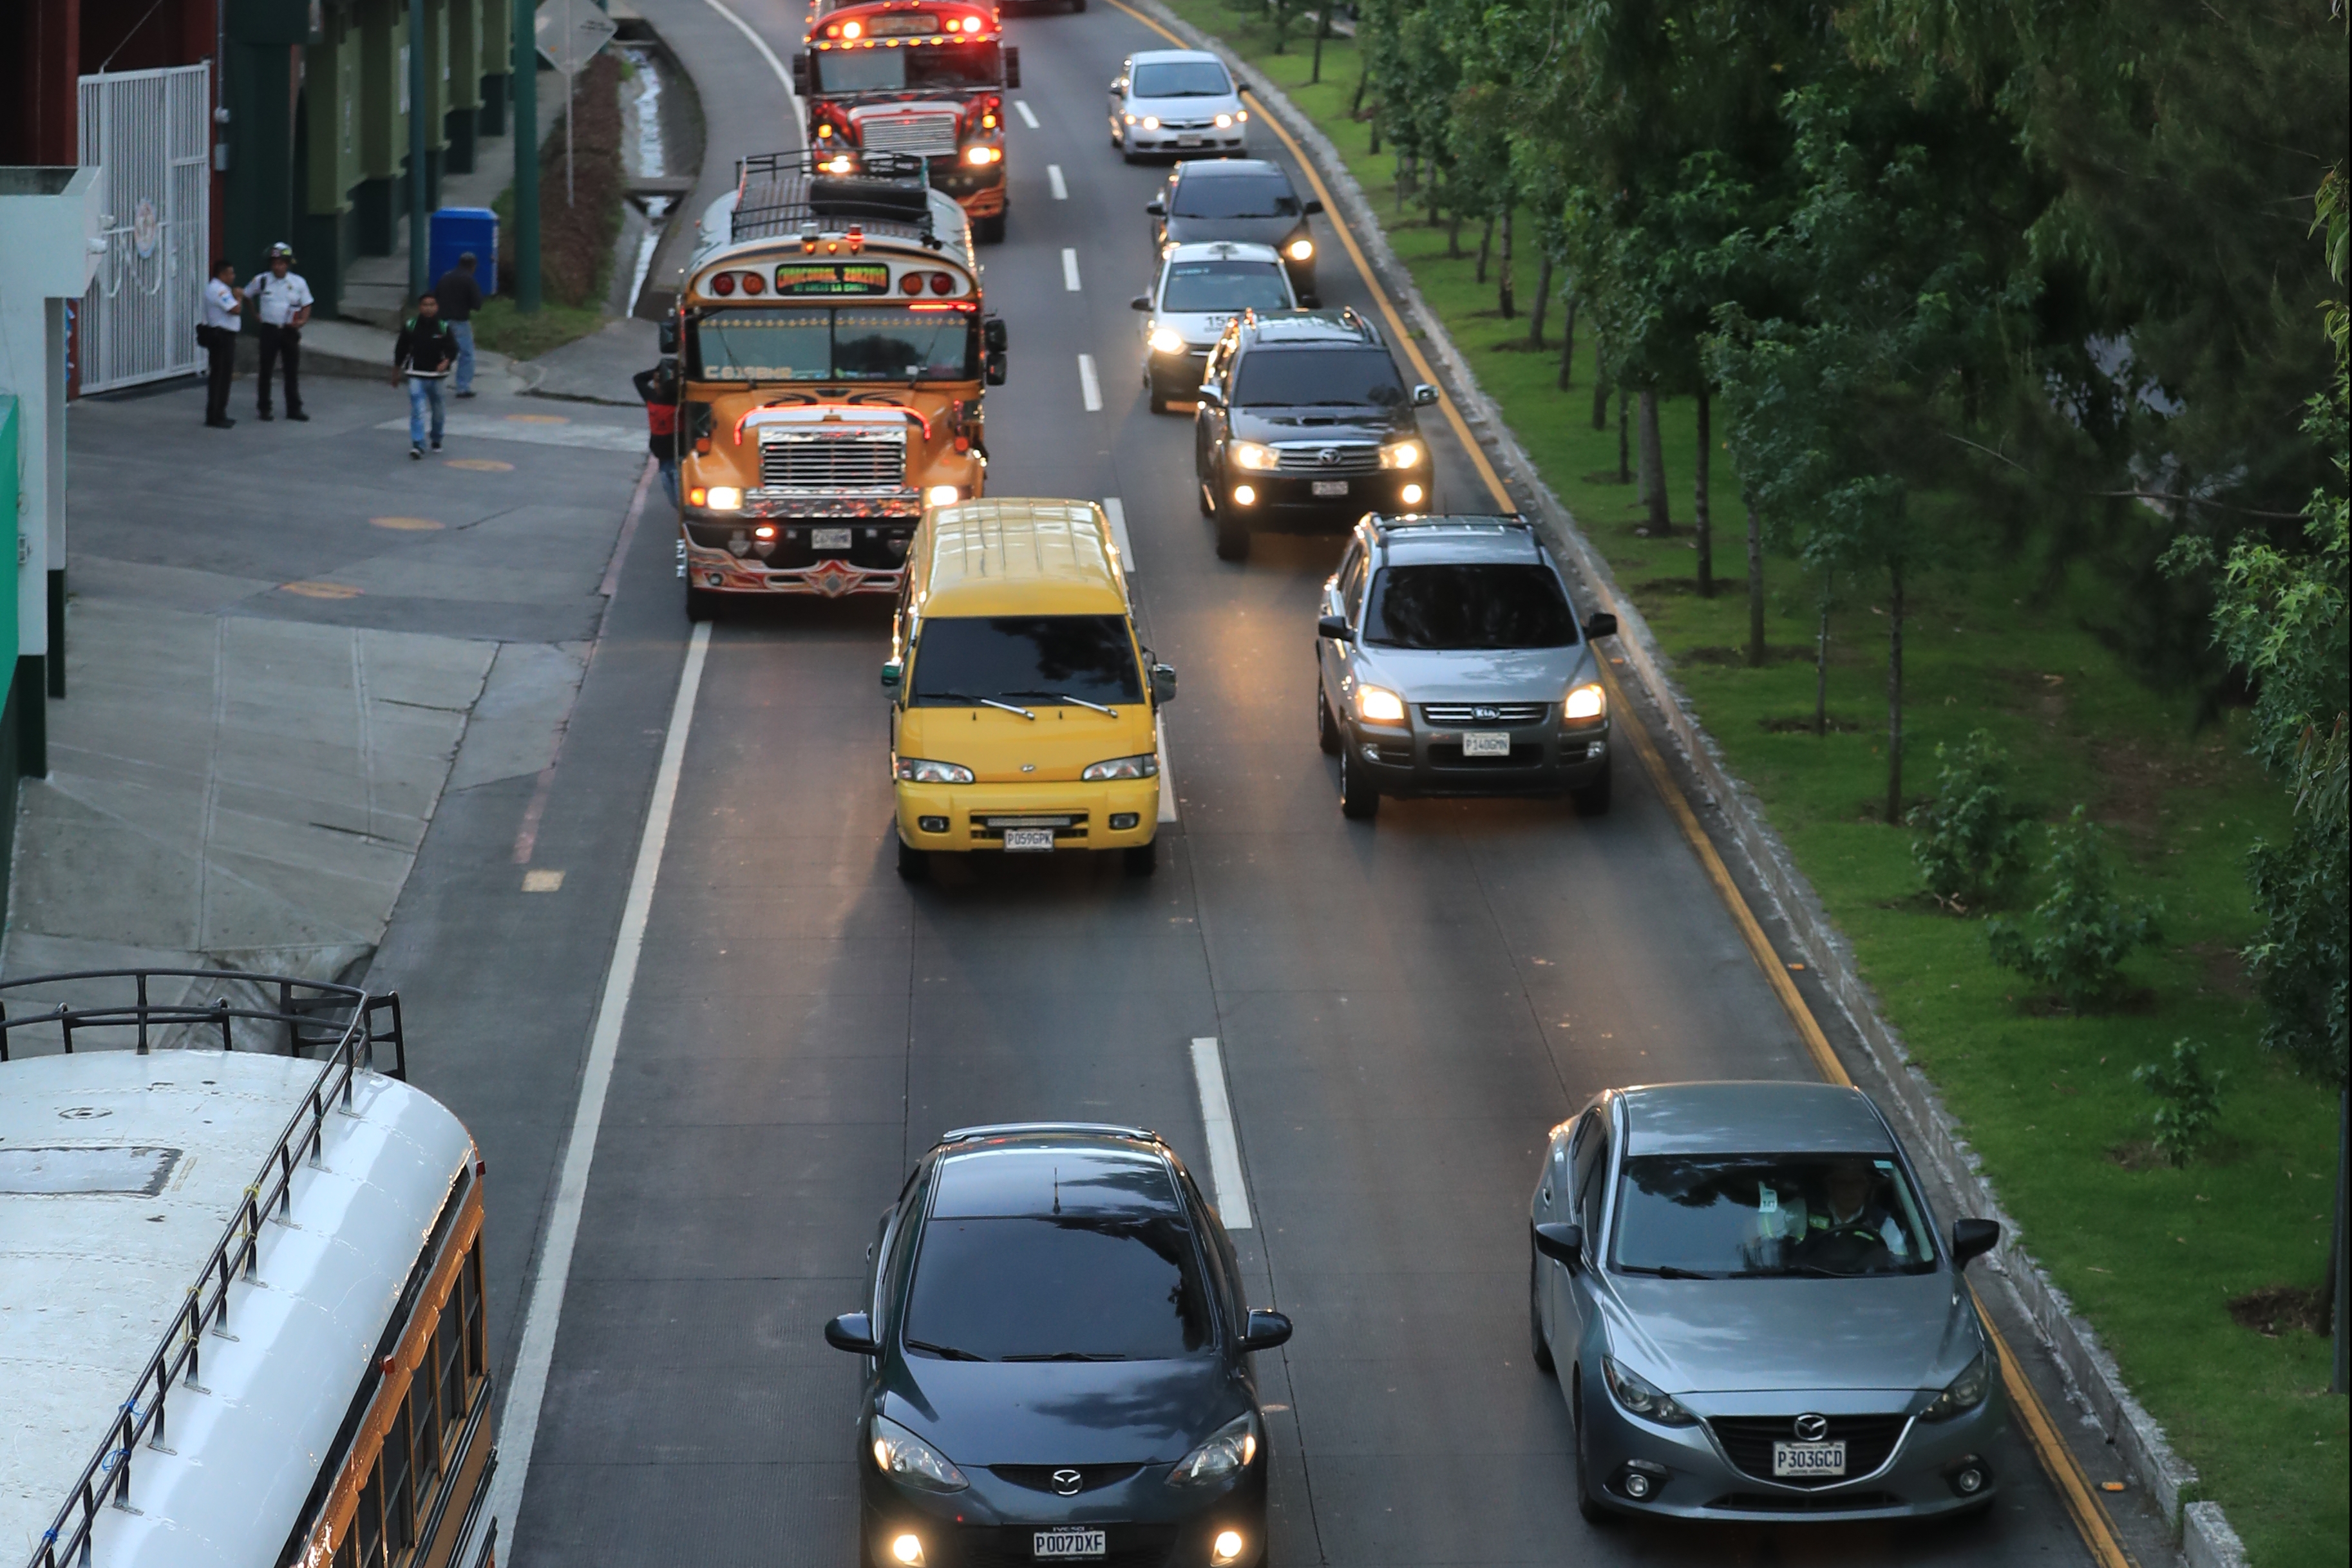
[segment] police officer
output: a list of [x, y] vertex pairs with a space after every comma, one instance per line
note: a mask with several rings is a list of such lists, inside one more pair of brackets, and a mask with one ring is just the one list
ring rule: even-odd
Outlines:
[[271, 381], [273, 365], [282, 361], [287, 418], [306, 423], [309, 417], [302, 410], [299, 379], [300, 329], [310, 320], [314, 300], [306, 280], [291, 270], [292, 248], [282, 241], [273, 245], [267, 255], [268, 270], [251, 280], [243, 291], [247, 298], [257, 300], [259, 352], [258, 417], [265, 422], [271, 420]]
[[207, 390], [205, 423], [207, 427], [227, 429], [236, 423], [226, 414], [243, 302], [235, 287], [235, 266], [224, 258], [216, 258], [212, 275], [203, 289], [203, 316], [198, 337], [208, 356]]

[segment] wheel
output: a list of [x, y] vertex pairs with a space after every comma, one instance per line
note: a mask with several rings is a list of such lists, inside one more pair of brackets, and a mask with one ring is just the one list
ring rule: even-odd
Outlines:
[[1218, 559], [1231, 562], [1245, 561], [1250, 554], [1251, 536], [1246, 524], [1234, 518], [1221, 508], [1215, 515], [1216, 529], [1215, 553]]
[[1576, 1385], [1571, 1416], [1575, 1437], [1575, 1453], [1573, 1458], [1574, 1490], [1579, 1513], [1588, 1523], [1604, 1527], [1615, 1524], [1622, 1516], [1601, 1501], [1590, 1487], [1588, 1479], [1589, 1458], [1580, 1378]]
[[1149, 411], [1155, 415], [1166, 414], [1169, 411], [1169, 400], [1159, 389], [1156, 384], [1147, 381]]
[[1002, 244], [1005, 237], [1007, 215], [1002, 212], [976, 220], [973, 225], [976, 244]]
[[1144, 844], [1128, 847], [1122, 852], [1124, 870], [1129, 876], [1146, 877], [1153, 875], [1158, 866], [1158, 843], [1156, 839]]
[[1319, 749], [1327, 756], [1339, 755], [1342, 748], [1342, 735], [1332, 716], [1328, 702], [1323, 688], [1318, 671], [1315, 687], [1316, 724]]
[[899, 876], [907, 881], [921, 881], [928, 877], [929, 870], [929, 852], [910, 846], [900, 838], [897, 841], [897, 870]]
[[1070, 0], [1069, 9], [1072, 14], [1085, 13], [1088, 0]]
[[1547, 1375], [1556, 1374], [1555, 1358], [1549, 1343], [1541, 1315], [1539, 1296], [1541, 1260], [1531, 1249], [1529, 1278], [1529, 1322], [1532, 1360], [1538, 1370]]
[[1600, 817], [1607, 814], [1611, 807], [1613, 768], [1605, 764], [1602, 772], [1594, 782], [1571, 792], [1571, 800], [1579, 815], [1584, 817]]
[[1343, 816], [1350, 820], [1370, 821], [1378, 814], [1381, 798], [1377, 789], [1361, 777], [1359, 764], [1354, 761], [1352, 748], [1343, 746], [1339, 752], [1340, 804]]
[[717, 595], [709, 590], [699, 589], [690, 585], [686, 589], [685, 601], [686, 614], [689, 622], [699, 622], [713, 620], [717, 608]]

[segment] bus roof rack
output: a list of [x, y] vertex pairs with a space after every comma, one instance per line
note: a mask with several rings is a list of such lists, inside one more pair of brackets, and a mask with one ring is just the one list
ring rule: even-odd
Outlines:
[[404, 1082], [407, 1076], [397, 994], [372, 995], [362, 988], [290, 977], [239, 971], [152, 968], [51, 973], [0, 982], [0, 1063], [53, 1029], [58, 1050], [129, 1049], [139, 1054], [180, 1047], [315, 1057], [357, 1044], [361, 1064]]
[[795, 235], [812, 225], [856, 223], [866, 230], [916, 239], [933, 249], [940, 246], [931, 214], [927, 160], [917, 155], [873, 151], [818, 152], [805, 150], [749, 155], [739, 161], [738, 204], [732, 219], [737, 240]]

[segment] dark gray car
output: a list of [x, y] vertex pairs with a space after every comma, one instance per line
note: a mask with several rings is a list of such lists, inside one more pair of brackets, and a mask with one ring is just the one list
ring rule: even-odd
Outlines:
[[1324, 211], [1319, 200], [1299, 195], [1281, 164], [1262, 159], [1227, 159], [1179, 163], [1158, 196], [1148, 204], [1155, 257], [1167, 245], [1223, 240], [1268, 245], [1279, 251], [1298, 302], [1311, 308], [1320, 304], [1316, 285], [1317, 246], [1307, 218]]
[[1940, 1239], [1907, 1157], [1877, 1108], [1855, 1088], [1801, 1082], [1708, 1082], [1610, 1090], [1551, 1133], [1531, 1198], [1530, 1309], [1534, 1360], [1559, 1381], [1575, 1428], [1574, 1482], [1588, 1520], [1636, 1512], [1722, 1521], [1918, 1518], [1989, 1509], [1997, 1481], [1988, 1457], [2006, 1421], [1995, 1349], [1960, 1270], [2000, 1239], [1996, 1223], [1962, 1218]]

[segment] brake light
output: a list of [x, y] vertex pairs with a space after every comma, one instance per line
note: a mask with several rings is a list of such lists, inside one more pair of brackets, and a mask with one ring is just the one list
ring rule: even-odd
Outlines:
[[722, 297], [730, 297], [736, 292], [736, 280], [733, 274], [722, 272], [714, 276], [709, 282], [711, 293]]
[[953, 293], [956, 284], [952, 276], [943, 272], [932, 272], [929, 277], [929, 287], [933, 294], [943, 297]]

